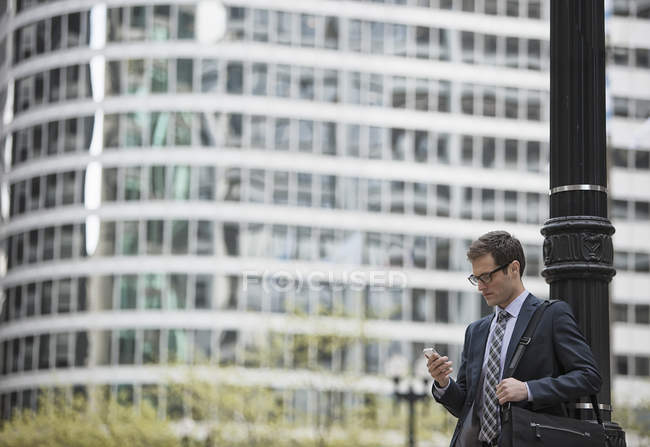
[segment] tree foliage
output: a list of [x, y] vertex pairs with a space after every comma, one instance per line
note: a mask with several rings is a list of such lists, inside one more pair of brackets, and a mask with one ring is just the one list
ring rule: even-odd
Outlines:
[[178, 445], [178, 440], [168, 423], [157, 418], [154, 410], [145, 403], [138, 409], [118, 404], [115, 400], [98, 398], [89, 401], [84, 398], [79, 397], [71, 401], [64, 398], [57, 398], [53, 400], [42, 399], [36, 412], [29, 410], [15, 413], [12, 419], [4, 423], [0, 432], [1, 446], [6, 447], [145, 447], [151, 446], [162, 447], [174, 447]]

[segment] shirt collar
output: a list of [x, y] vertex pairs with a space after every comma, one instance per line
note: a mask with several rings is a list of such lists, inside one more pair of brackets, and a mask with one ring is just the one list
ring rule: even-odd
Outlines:
[[[508, 312], [512, 317], [517, 318], [523, 304], [525, 300], [529, 293], [526, 289], [521, 294], [510, 303], [504, 310]], [[495, 306], [495, 312], [498, 317], [498, 312], [502, 309], [498, 306]]]

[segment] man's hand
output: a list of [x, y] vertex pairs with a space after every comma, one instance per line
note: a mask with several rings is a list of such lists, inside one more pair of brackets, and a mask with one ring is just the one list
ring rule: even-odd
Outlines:
[[431, 356], [427, 357], [427, 367], [430, 374], [440, 387], [445, 388], [449, 383], [449, 376], [453, 370], [451, 361], [448, 361], [448, 356], [441, 356], [434, 352]]
[[506, 378], [499, 383], [496, 388], [496, 395], [501, 406], [507, 402], [516, 402], [523, 401], [528, 399], [528, 392], [525, 383], [512, 378]]

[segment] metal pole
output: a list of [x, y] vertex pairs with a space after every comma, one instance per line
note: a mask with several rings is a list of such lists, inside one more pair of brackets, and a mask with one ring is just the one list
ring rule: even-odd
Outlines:
[[[551, 0], [551, 99], [550, 122], [550, 219], [543, 225], [545, 270], [541, 273], [550, 285], [550, 298], [566, 300], [571, 306], [581, 329], [591, 346], [604, 381], [599, 397], [604, 420], [611, 421], [611, 408], [609, 284], [614, 274], [612, 236], [614, 228], [608, 218], [605, 115], [605, 63], [604, 8], [603, 0]], [[595, 419], [587, 399], [574, 405], [574, 416], [583, 419]], [[608, 433], [614, 437], [614, 446], [625, 446], [625, 434], [616, 423], [607, 422]]]

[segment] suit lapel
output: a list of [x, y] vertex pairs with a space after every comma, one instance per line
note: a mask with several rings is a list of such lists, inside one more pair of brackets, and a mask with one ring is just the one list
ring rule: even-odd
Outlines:
[[531, 294], [529, 294], [521, 308], [518, 316], [515, 325], [508, 347], [505, 360], [504, 367], [507, 371], [508, 366], [510, 363], [516, 347], [526, 329], [533, 314], [540, 302]]
[[489, 318], [484, 318], [478, 326], [475, 336], [476, 343], [477, 355], [472, 358], [472, 379], [474, 384], [478, 384], [482, 368], [490, 326], [494, 315]]

